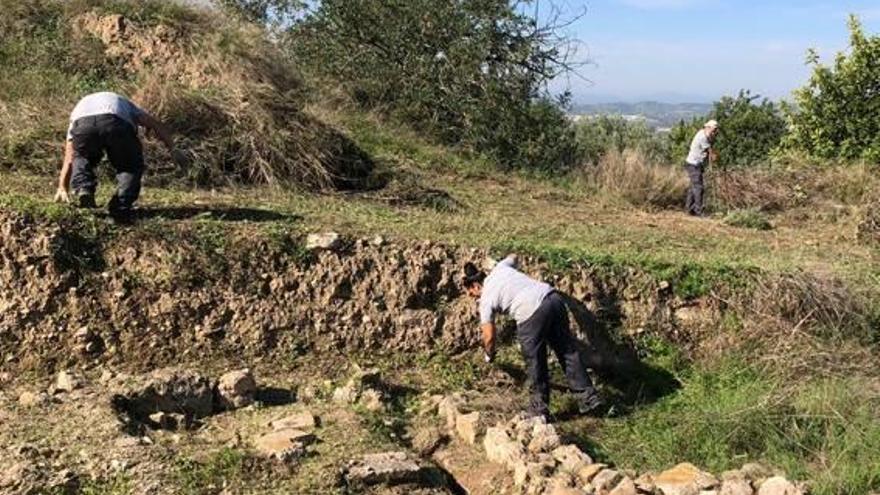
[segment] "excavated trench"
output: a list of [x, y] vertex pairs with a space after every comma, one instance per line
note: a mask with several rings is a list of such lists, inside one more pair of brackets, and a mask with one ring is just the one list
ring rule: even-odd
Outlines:
[[[195, 360], [230, 359], [244, 362], [257, 356], [270, 357], [301, 349], [322, 352], [342, 350], [367, 353], [460, 352], [479, 345], [474, 305], [461, 291], [458, 282], [464, 263], [486, 261], [485, 251], [431, 243], [386, 244], [382, 239], [345, 241], [328, 249], [304, 250], [300, 238], [264, 234], [251, 225], [222, 225], [223, 230], [207, 229], [197, 224], [172, 224], [120, 232], [88, 231], [81, 222], [39, 220], [18, 212], [0, 211], [0, 351], [5, 369], [46, 373], [85, 363], [109, 364], [137, 371]], [[576, 328], [588, 347], [592, 367], [600, 368], [633, 359], [633, 354], [621, 343], [627, 336], [657, 330], [670, 334], [690, 334], [713, 320], [716, 310], [700, 301], [680, 301], [667, 286], [633, 270], [612, 273], [589, 266], [576, 266], [562, 275], [552, 275], [537, 261], [525, 259], [524, 269], [548, 280], [569, 297]]]

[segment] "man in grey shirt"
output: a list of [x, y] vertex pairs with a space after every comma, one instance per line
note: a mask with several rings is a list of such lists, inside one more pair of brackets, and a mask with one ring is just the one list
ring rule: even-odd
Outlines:
[[154, 132], [169, 150], [176, 162], [183, 165], [186, 159], [175, 147], [171, 134], [158, 120], [126, 98], [114, 93], [104, 92], [91, 94], [80, 100], [71, 114], [64, 153], [64, 159], [55, 200], [61, 202], [69, 202], [71, 185], [79, 207], [94, 208], [97, 183], [96, 169], [105, 153], [116, 171], [117, 189], [108, 206], [112, 217], [118, 221], [130, 221], [133, 204], [139, 197], [144, 166], [142, 145], [138, 135], [138, 127], [144, 127]]
[[690, 181], [690, 186], [686, 201], [686, 209], [691, 216], [702, 216], [704, 205], [703, 201], [704, 185], [703, 176], [706, 165], [714, 158], [713, 143], [718, 130], [718, 121], [710, 120], [697, 132], [692, 141], [685, 165]]
[[517, 336], [526, 364], [531, 385], [529, 415], [549, 417], [549, 376], [547, 356], [548, 345], [552, 348], [564, 370], [570, 388], [577, 398], [579, 410], [584, 415], [603, 407], [603, 402], [590, 380], [574, 338], [570, 332], [568, 313], [563, 297], [547, 284], [534, 280], [515, 269], [515, 258], [511, 256], [498, 263], [488, 276], [471, 264], [466, 265], [463, 284], [469, 296], [479, 300], [479, 313], [486, 362], [494, 360], [497, 333], [494, 318], [499, 313], [506, 313], [513, 317], [517, 324]]

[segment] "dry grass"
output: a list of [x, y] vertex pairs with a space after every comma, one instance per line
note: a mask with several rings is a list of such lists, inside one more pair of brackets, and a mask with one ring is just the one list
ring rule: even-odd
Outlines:
[[686, 176], [682, 168], [652, 163], [639, 153], [627, 150], [622, 153], [616, 150], [609, 150], [596, 167], [586, 167], [583, 172], [585, 180], [597, 191], [609, 197], [620, 198], [637, 207], [661, 209], [682, 207], [688, 184]]
[[867, 205], [863, 208], [862, 218], [858, 226], [858, 239], [864, 244], [876, 246], [880, 246], [880, 202]]

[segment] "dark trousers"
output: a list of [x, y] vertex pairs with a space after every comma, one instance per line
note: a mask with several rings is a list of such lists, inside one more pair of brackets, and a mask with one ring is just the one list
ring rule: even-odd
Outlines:
[[73, 190], [78, 194], [95, 194], [97, 183], [96, 169], [103, 158], [105, 153], [116, 172], [117, 188], [117, 205], [122, 208], [130, 208], [139, 197], [144, 169], [144, 163], [142, 147], [135, 128], [127, 122], [114, 115], [107, 114], [81, 118], [75, 121], [71, 132], [74, 151], [73, 168], [71, 182]]
[[690, 187], [687, 194], [686, 205], [687, 212], [691, 215], [698, 216], [702, 216], [704, 205], [703, 201], [704, 189], [704, 181], [703, 176], [704, 168], [703, 164], [695, 165], [686, 162], [686, 168], [690, 182]]
[[517, 335], [526, 364], [531, 385], [530, 395], [530, 413], [546, 415], [549, 411], [549, 396], [550, 390], [547, 349], [548, 345], [554, 352], [563, 368], [570, 389], [584, 399], [597, 392], [587, 373], [585, 364], [577, 347], [575, 339], [570, 331], [567, 309], [563, 297], [555, 291], [547, 296], [533, 315], [517, 327]]

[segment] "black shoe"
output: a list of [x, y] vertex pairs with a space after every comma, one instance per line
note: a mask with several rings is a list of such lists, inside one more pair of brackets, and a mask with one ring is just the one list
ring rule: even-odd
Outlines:
[[604, 414], [606, 404], [599, 393], [595, 392], [578, 400], [578, 410], [579, 414], [584, 415], [600, 416]]
[[116, 224], [123, 225], [131, 225], [134, 221], [134, 210], [130, 207], [122, 206], [118, 196], [114, 194], [111, 198], [108, 204], [108, 209], [110, 216]]
[[77, 193], [77, 204], [79, 208], [84, 208], [91, 209], [98, 208], [95, 200], [94, 194], [86, 193]]

